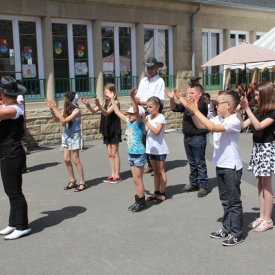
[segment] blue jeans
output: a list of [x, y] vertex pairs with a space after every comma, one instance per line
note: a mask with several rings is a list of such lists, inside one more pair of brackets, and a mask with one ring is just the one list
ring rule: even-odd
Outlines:
[[190, 171], [189, 180], [190, 184], [195, 187], [199, 187], [207, 189], [209, 188], [208, 180], [207, 169], [205, 158], [206, 145], [207, 143], [206, 139], [206, 135], [198, 135], [196, 136], [191, 137], [185, 136], [184, 139], [184, 145], [187, 158], [190, 167]]
[[243, 210], [241, 198], [241, 192], [240, 188], [242, 172], [242, 169], [238, 170], [233, 169], [216, 167], [216, 171], [219, 194], [220, 200], [222, 204], [224, 210], [223, 221], [222, 223], [224, 232], [232, 235], [235, 237], [241, 237], [243, 232], [242, 233], [243, 219]]

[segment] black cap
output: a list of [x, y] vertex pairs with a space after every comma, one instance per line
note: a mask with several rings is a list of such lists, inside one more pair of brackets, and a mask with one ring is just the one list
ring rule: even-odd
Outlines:
[[148, 68], [155, 66], [159, 67], [157, 68], [162, 68], [164, 65], [164, 63], [160, 62], [159, 63], [155, 57], [150, 57], [146, 60], [148, 61], [143, 64]]

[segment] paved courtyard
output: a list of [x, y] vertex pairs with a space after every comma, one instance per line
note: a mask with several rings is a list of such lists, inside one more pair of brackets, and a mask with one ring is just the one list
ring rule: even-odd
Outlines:
[[[19, 275], [30, 274], [34, 275], [91, 274], [241, 274], [275, 274], [275, 229], [262, 233], [256, 233], [247, 229], [247, 224], [258, 215], [259, 209], [254, 176], [246, 171], [252, 145], [252, 134], [241, 134], [240, 147], [244, 165], [242, 185], [242, 196], [244, 211], [244, 242], [234, 247], [223, 247], [220, 240], [211, 239], [208, 234], [221, 226], [222, 209], [218, 197], [214, 167], [211, 163], [212, 149], [211, 141], [212, 137], [210, 133], [207, 149], [207, 161], [209, 177], [212, 189], [206, 198], [198, 198], [195, 193], [182, 193], [182, 189], [188, 182], [189, 169], [184, 151], [181, 131], [166, 133], [166, 138], [170, 151], [167, 161], [168, 186], [167, 191], [168, 199], [160, 205], [149, 205], [145, 211], [138, 213], [131, 213], [127, 209], [134, 199], [134, 189], [127, 161], [127, 149], [125, 141], [120, 145], [122, 182], [114, 185], [101, 182], [109, 173], [107, 156], [101, 140], [85, 143], [85, 149], [81, 154], [88, 189], [79, 193], [63, 190], [64, 185], [68, 182], [67, 172], [63, 163], [63, 156], [59, 146], [42, 148], [32, 151], [28, 158], [28, 165], [30, 172], [24, 175], [24, 190], [29, 206], [29, 220], [32, 231], [31, 235], [15, 241], [5, 241], [1, 236], [0, 243], [0, 275]], [[7, 226], [9, 202], [0, 185], [0, 228]], [[145, 175], [144, 180], [147, 192], [153, 192], [153, 177]]]

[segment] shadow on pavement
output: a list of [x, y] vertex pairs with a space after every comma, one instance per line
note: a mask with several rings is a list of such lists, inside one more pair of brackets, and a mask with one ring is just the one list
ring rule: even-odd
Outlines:
[[187, 160], [173, 160], [169, 161], [169, 160], [165, 162], [166, 171], [168, 171], [179, 167], [183, 167], [187, 165]]
[[62, 163], [60, 162], [49, 162], [51, 163], [46, 163], [40, 164], [30, 167], [28, 167], [29, 172], [38, 171], [36, 170], [41, 170], [51, 167], [56, 166]]
[[30, 223], [29, 222], [29, 227], [32, 228], [32, 234], [34, 234], [42, 231], [46, 228], [50, 227], [55, 226], [63, 221], [67, 219], [73, 218], [87, 210], [85, 207], [77, 206], [68, 206], [70, 207], [65, 207], [59, 210], [45, 211], [40, 213], [43, 214], [47, 214], [47, 216], [44, 216], [35, 220]]

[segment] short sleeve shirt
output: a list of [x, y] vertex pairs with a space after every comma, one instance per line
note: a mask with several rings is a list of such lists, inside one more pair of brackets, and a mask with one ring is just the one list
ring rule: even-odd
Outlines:
[[163, 124], [163, 126], [159, 134], [155, 135], [150, 129], [146, 127], [147, 132], [146, 141], [146, 153], [148, 154], [159, 155], [168, 154], [169, 152], [167, 145], [164, 139], [165, 129], [166, 120], [163, 114], [159, 114], [158, 116], [153, 119], [151, 119], [151, 115], [147, 115], [148, 121], [152, 126], [156, 128], [159, 124]]
[[253, 133], [253, 141], [257, 143], [267, 143], [271, 142], [275, 140], [275, 110], [273, 110], [263, 115], [257, 112], [257, 111], [254, 113], [256, 118], [261, 122], [262, 121], [267, 118], [269, 118], [273, 119], [273, 123], [267, 127], [261, 130], [256, 130], [252, 124], [251, 125], [251, 129]]
[[213, 132], [213, 143], [214, 147], [213, 158], [213, 162], [217, 167], [235, 169], [239, 170], [243, 167], [242, 162], [240, 155], [238, 143], [240, 135], [241, 123], [236, 114], [232, 114], [232, 115], [224, 119], [219, 116], [212, 118], [211, 121], [215, 124], [222, 124], [226, 130], [223, 132]]
[[163, 79], [157, 74], [157, 75], [152, 78], [149, 81], [148, 77], [143, 78], [140, 83], [138, 89], [136, 96], [142, 101], [147, 101], [150, 97], [155, 96], [159, 98], [159, 99], [163, 101], [164, 99], [164, 94], [165, 84]]

